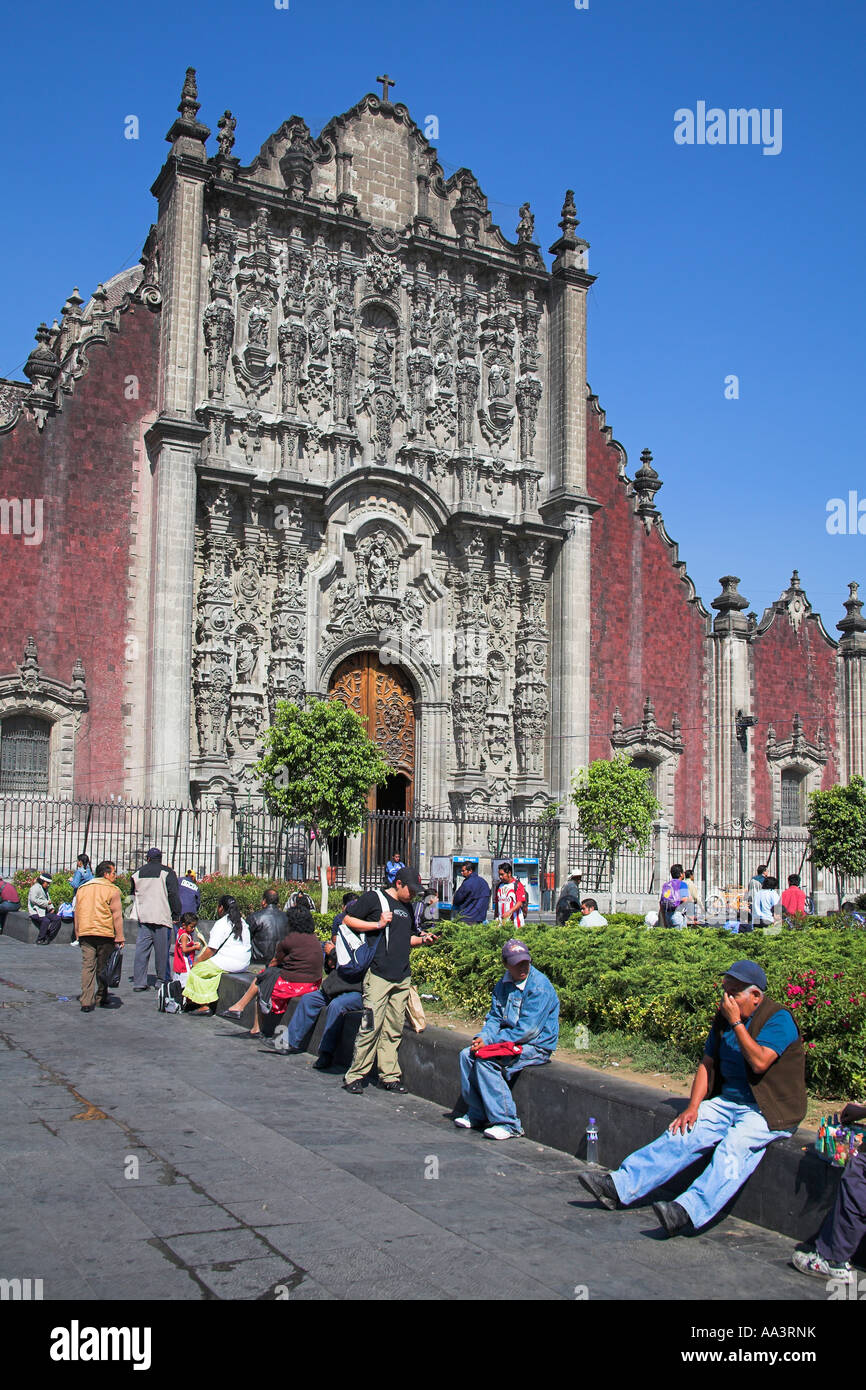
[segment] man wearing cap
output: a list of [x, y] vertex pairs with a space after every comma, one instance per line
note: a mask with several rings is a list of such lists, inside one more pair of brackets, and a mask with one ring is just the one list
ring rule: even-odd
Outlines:
[[576, 872], [572, 874], [564, 886], [561, 894], [556, 904], [556, 919], [557, 925], [565, 925], [570, 916], [581, 911], [580, 885], [582, 880], [582, 875]]
[[407, 1089], [402, 1081], [398, 1057], [411, 981], [410, 966], [410, 948], [431, 943], [437, 938], [428, 932], [415, 934], [411, 898], [423, 890], [417, 870], [401, 866], [396, 870], [394, 881], [386, 890], [363, 893], [343, 916], [344, 924], [354, 933], [376, 933], [379, 938], [377, 950], [363, 980], [363, 1014], [351, 1066], [344, 1078], [343, 1087], [353, 1095], [363, 1094], [363, 1080], [376, 1062], [380, 1085], [385, 1090], [406, 1094]]
[[629, 1156], [615, 1172], [603, 1175], [581, 1174], [580, 1181], [608, 1210], [631, 1203], [660, 1187], [702, 1155], [715, 1151], [708, 1167], [675, 1202], [654, 1202], [653, 1209], [668, 1236], [675, 1236], [690, 1226], [701, 1229], [727, 1204], [758, 1165], [768, 1144], [791, 1135], [803, 1118], [807, 1108], [803, 1043], [792, 1014], [768, 997], [766, 975], [757, 963], [741, 959], [728, 968], [723, 980], [723, 994], [693, 1082], [688, 1105], [660, 1138]]
[[148, 988], [148, 967], [151, 951], [155, 952], [155, 969], [158, 982], [165, 979], [170, 933], [173, 921], [179, 919], [182, 909], [177, 877], [174, 869], [163, 867], [161, 849], [153, 848], [147, 852], [145, 865], [132, 875], [133, 906], [132, 915], [139, 921], [133, 972], [134, 992], [140, 992]]
[[36, 944], [49, 944], [56, 935], [63, 920], [59, 914], [54, 911], [53, 903], [47, 891], [52, 881], [51, 876], [46, 873], [40, 873], [28, 892], [28, 911], [32, 923], [39, 928]]
[[[510, 939], [501, 949], [506, 972], [494, 987], [491, 1005], [481, 1032], [460, 1055], [461, 1094], [466, 1113], [454, 1118], [457, 1128], [482, 1128], [487, 1139], [502, 1140], [521, 1136], [523, 1131], [508, 1082], [528, 1066], [540, 1065], [549, 1061], [558, 1044], [560, 1003], [554, 987], [545, 975], [532, 966], [530, 953], [522, 940]], [[478, 1052], [487, 1046], [506, 1044], [499, 1056], [485, 1057]]]

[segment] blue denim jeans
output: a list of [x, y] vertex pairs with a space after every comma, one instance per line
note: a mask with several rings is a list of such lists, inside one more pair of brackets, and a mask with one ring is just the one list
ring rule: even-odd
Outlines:
[[771, 1131], [760, 1110], [717, 1097], [700, 1103], [696, 1124], [689, 1133], [672, 1135], [668, 1129], [656, 1140], [629, 1156], [611, 1175], [621, 1202], [628, 1204], [660, 1187], [702, 1155], [716, 1149], [711, 1163], [687, 1190], [675, 1200], [686, 1210], [695, 1228], [700, 1228], [712, 1219], [736, 1193], [759, 1164], [768, 1145], [778, 1139], [789, 1137], [791, 1131]]
[[287, 1042], [290, 1047], [302, 1049], [322, 1010], [327, 1006], [326, 1026], [320, 1043], [319, 1054], [333, 1055], [337, 1049], [342, 1028], [343, 1015], [350, 1010], [360, 1010], [363, 1006], [362, 992], [352, 991], [336, 995], [329, 1004], [321, 990], [316, 990], [301, 996], [288, 1025]]
[[550, 1053], [524, 1043], [522, 1055], [510, 1064], [507, 1058], [476, 1059], [468, 1048], [460, 1052], [461, 1094], [468, 1118], [475, 1124], [500, 1125], [517, 1133], [523, 1133], [508, 1081], [528, 1066], [541, 1065], [550, 1061]]

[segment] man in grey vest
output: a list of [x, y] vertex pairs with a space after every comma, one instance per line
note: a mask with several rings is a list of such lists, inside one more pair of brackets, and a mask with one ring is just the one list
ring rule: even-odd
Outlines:
[[165, 977], [172, 922], [180, 917], [182, 909], [178, 881], [174, 869], [163, 867], [161, 849], [153, 848], [147, 852], [145, 865], [132, 875], [133, 904], [132, 915], [138, 920], [138, 932], [134, 962], [133, 986], [136, 993], [148, 989], [148, 967], [151, 951], [155, 951], [155, 965], [157, 981], [162, 981]]

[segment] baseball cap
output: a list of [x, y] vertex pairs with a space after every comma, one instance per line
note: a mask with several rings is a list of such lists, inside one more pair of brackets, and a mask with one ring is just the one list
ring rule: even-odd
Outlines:
[[767, 990], [767, 978], [762, 968], [754, 962], [747, 960], [741, 960], [726, 968], [724, 973], [746, 984], [756, 986], [764, 992]]
[[161, 859], [163, 854], [159, 848], [150, 848], [146, 854], [146, 860]]
[[531, 956], [525, 944], [518, 939], [509, 939], [504, 945], [502, 949], [502, 958], [506, 965], [513, 965], [521, 961], [531, 961]]
[[417, 894], [422, 892], [423, 886], [419, 873], [416, 869], [404, 866], [397, 871], [394, 878], [395, 883], [400, 882], [409, 888], [411, 893]]

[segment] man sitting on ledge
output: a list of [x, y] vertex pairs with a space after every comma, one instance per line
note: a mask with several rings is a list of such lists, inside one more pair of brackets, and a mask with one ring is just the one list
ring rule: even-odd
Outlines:
[[532, 966], [530, 954], [522, 940], [510, 939], [501, 950], [506, 972], [494, 988], [491, 1005], [481, 1033], [460, 1054], [462, 1100], [466, 1108], [466, 1114], [455, 1117], [454, 1124], [461, 1128], [483, 1128], [486, 1137], [496, 1140], [520, 1137], [523, 1132], [508, 1082], [524, 1068], [549, 1062], [558, 1042], [560, 1003], [554, 987], [545, 975]]
[[688, 1105], [661, 1137], [628, 1157], [613, 1174], [580, 1174], [580, 1181], [608, 1210], [630, 1204], [667, 1182], [703, 1154], [715, 1150], [711, 1163], [675, 1202], [654, 1202], [653, 1209], [668, 1236], [675, 1236], [688, 1227], [702, 1228], [724, 1207], [758, 1166], [769, 1143], [789, 1137], [807, 1112], [804, 1048], [793, 1015], [766, 996], [767, 980], [763, 970], [754, 962], [742, 960], [729, 967], [723, 979], [723, 996], [708, 1036], [692, 1086]]

